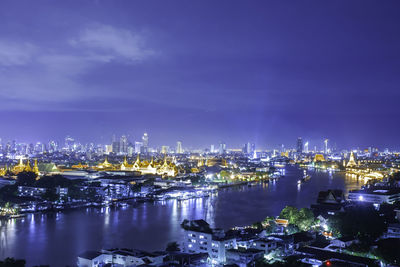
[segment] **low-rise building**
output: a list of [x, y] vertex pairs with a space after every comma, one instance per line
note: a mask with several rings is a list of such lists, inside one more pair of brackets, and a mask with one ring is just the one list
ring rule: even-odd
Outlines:
[[349, 201], [358, 202], [364, 202], [374, 204], [381, 204], [385, 203], [392, 204], [397, 201], [400, 201], [400, 188], [372, 188], [374, 189], [356, 190], [350, 191], [348, 197]]
[[95, 267], [110, 266], [131, 267], [144, 265], [149, 266], [160, 266], [164, 263], [164, 259], [168, 254], [165, 252], [160, 252], [150, 253], [145, 251], [134, 249], [108, 249], [110, 250], [94, 251], [88, 251], [78, 256], [77, 263], [78, 267]]
[[18, 186], [18, 196], [23, 197], [39, 197], [43, 195], [46, 191], [46, 188], [33, 187], [27, 186]]

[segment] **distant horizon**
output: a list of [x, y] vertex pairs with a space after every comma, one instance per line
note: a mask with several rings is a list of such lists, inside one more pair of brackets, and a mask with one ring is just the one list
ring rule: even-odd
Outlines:
[[[244, 142], [237, 144], [231, 144], [224, 141], [210, 142], [209, 144], [199, 145], [187, 144], [181, 139], [177, 139], [176, 141], [161, 143], [157, 140], [154, 145], [152, 138], [151, 132], [146, 132], [149, 136], [149, 148], [157, 149], [167, 145], [170, 148], [175, 148], [178, 141], [182, 142], [182, 146], [184, 149], [197, 150], [209, 149], [213, 144], [217, 151], [220, 143], [225, 143], [227, 149], [242, 149], [246, 143], [255, 144], [256, 150], [280, 150], [283, 144], [284, 149], [296, 149], [296, 142], [298, 137], [290, 144], [281, 143], [269, 145], [270, 144], [260, 144], [250, 141]], [[64, 147], [66, 137], [72, 137], [76, 143], [83, 145], [87, 145], [92, 143], [96, 145], [111, 145], [112, 141], [113, 135], [109, 136], [108, 141], [94, 141], [93, 139], [88, 141], [83, 141], [73, 135], [65, 135], [64, 138], [54, 138], [46, 140], [41, 140], [27, 141], [16, 139], [11, 139], [0, 137], [0, 144], [4, 145], [8, 142], [16, 141], [17, 144], [32, 144], [34, 145], [39, 142], [46, 145], [50, 142], [53, 141], [57, 142], [60, 148]], [[357, 149], [364, 150], [370, 148], [376, 148], [380, 151], [387, 149], [394, 151], [400, 151], [400, 149], [398, 148], [388, 146], [382, 147], [373, 145], [365, 146], [359, 146], [355, 145], [348, 147], [343, 147], [334, 142], [329, 142], [328, 146], [331, 150], [336, 147], [336, 151], [340, 152], [342, 150], [352, 150]], [[303, 145], [307, 142], [309, 142], [309, 151], [314, 151], [315, 147], [317, 151], [323, 151], [323, 142], [325, 138], [320, 141], [311, 141], [302, 137]], [[135, 142], [142, 142], [141, 136], [137, 136], [133, 137], [127, 134], [117, 135], [115, 134], [117, 140], [119, 141], [122, 135], [126, 136], [129, 143], [135, 144]]]

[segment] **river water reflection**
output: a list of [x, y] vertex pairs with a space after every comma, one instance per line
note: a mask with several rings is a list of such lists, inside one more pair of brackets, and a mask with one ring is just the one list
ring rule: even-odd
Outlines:
[[143, 203], [125, 208], [91, 208], [48, 214], [39, 214], [29, 215], [25, 218], [0, 222], [0, 259], [7, 257], [23, 258], [27, 260], [27, 266], [46, 264], [53, 266], [76, 266], [76, 256], [86, 250], [95, 250], [103, 248], [117, 247], [138, 248], [150, 251], [164, 249], [168, 242], [180, 240], [182, 232], [180, 225], [183, 219], [205, 219], [214, 227], [227, 228], [238, 225], [247, 225], [260, 220], [269, 215], [278, 215], [281, 209], [287, 205], [292, 205], [298, 207], [306, 207], [315, 202], [319, 191], [330, 189], [342, 189], [346, 191], [360, 187], [362, 182], [341, 173], [335, 174], [315, 171], [311, 172], [312, 178], [298, 187], [297, 181], [302, 175], [302, 171], [289, 165], [286, 169], [286, 176], [273, 183], [256, 185], [251, 187], [245, 186], [221, 190], [215, 195], [208, 198], [188, 200], [180, 202], [174, 200], [152, 203]]

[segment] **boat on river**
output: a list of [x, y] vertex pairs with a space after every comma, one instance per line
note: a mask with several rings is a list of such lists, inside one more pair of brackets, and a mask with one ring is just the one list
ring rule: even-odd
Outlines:
[[302, 178], [298, 180], [298, 184], [301, 184], [307, 181], [311, 178], [311, 175], [307, 174], [306, 170], [304, 170], [304, 173]]

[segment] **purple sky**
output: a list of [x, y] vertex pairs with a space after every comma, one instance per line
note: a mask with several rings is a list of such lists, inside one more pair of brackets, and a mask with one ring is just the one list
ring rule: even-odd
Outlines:
[[342, 147], [371, 146], [399, 148], [400, 52], [400, 30], [399, 1], [185, 1], [1, 1], [0, 6], [0, 138], [32, 142], [37, 140], [62, 139], [66, 134], [82, 141], [109, 141], [112, 134], [129, 134], [133, 140], [139, 138], [145, 130], [149, 132], [151, 145], [173, 144], [182, 139], [184, 146], [201, 147], [224, 140], [230, 148], [248, 141], [257, 143], [259, 147], [276, 147], [280, 142], [294, 147], [298, 135], [311, 142], [309, 147], [320, 146], [324, 137]]

